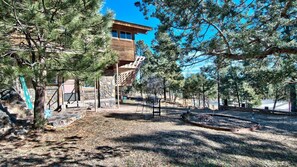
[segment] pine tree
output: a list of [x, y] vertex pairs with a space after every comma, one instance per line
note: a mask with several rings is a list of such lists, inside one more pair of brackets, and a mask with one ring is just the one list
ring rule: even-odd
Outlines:
[[155, 75], [163, 79], [163, 89], [164, 99], [166, 100], [167, 96], [166, 98], [167, 86], [169, 86], [169, 88], [171, 84], [177, 84], [178, 81], [182, 81], [183, 77], [181, 75], [181, 69], [177, 63], [178, 57], [180, 56], [180, 52], [179, 48], [173, 41], [167, 33], [160, 32], [160, 31], [156, 33], [156, 38], [157, 39], [152, 42], [153, 44], [152, 48], [154, 52], [155, 66]]
[[155, 39], [152, 43], [153, 54], [147, 45], [142, 42], [144, 41], [138, 41], [136, 44], [136, 52], [138, 55], [142, 55], [146, 57], [140, 70], [140, 77], [134, 84], [134, 86], [139, 87], [142, 93], [143, 89], [148, 93], [157, 94], [163, 92], [165, 100], [166, 98], [167, 87], [174, 89], [179, 89], [181, 85], [183, 78], [181, 74], [181, 70], [177, 63], [177, 61], [179, 54], [178, 48], [175, 44], [166, 33], [157, 32], [156, 37], [156, 41]]
[[269, 0], [244, 1], [220, 0], [175, 0], [171, 1], [155, 0], [142, 0], [139, 6], [141, 11], [148, 17], [156, 17], [161, 22], [159, 29], [170, 33], [180, 45], [185, 53], [200, 52], [195, 56], [207, 55], [227, 57], [232, 59], [263, 58], [270, 55], [282, 53], [287, 54], [297, 54], [296, 32], [297, 26], [296, 18], [297, 6], [297, 1], [291, 0], [277, 0], [273, 1]]
[[146, 87], [146, 86], [148, 83], [148, 79], [151, 73], [151, 65], [150, 61], [152, 61], [152, 57], [153, 57], [152, 53], [150, 49], [144, 42], [145, 41], [137, 41], [136, 44], [136, 55], [143, 56], [145, 57], [145, 59], [142, 63], [140, 67], [140, 69], [138, 73], [139, 74], [139, 78], [134, 81], [133, 86], [136, 90], [140, 91], [142, 97], [143, 97], [143, 93], [147, 90]]
[[207, 105], [206, 104], [208, 100], [206, 99], [212, 99], [214, 98], [216, 93], [215, 84], [216, 83], [214, 79], [210, 77], [209, 70], [209, 68], [201, 68], [200, 72], [196, 74], [193, 74], [189, 77], [185, 79], [184, 87], [183, 89], [184, 97], [187, 98], [191, 97], [194, 101], [196, 104], [195, 99], [195, 97], [198, 97], [198, 105], [200, 108], [201, 103], [199, 102], [202, 101], [202, 105], [204, 109]]
[[[294, 106], [294, 100], [290, 99], [288, 92], [290, 91], [289, 87], [295, 79], [297, 74], [296, 72], [297, 70], [296, 62], [293, 58], [297, 56], [290, 56], [281, 54], [281, 55], [268, 57], [261, 60], [246, 60], [244, 63], [245, 79], [255, 90], [256, 94], [260, 95], [264, 98], [274, 99], [274, 105], [273, 110], [275, 108], [277, 101], [282, 100], [290, 100]], [[291, 107], [292, 109], [295, 107]]]
[[50, 75], [77, 75], [84, 78], [89, 77], [98, 77], [104, 68], [114, 62], [116, 55], [110, 51], [110, 33], [113, 14], [110, 12], [103, 16], [97, 12], [102, 6], [102, 0], [68, 0], [62, 1], [42, 0], [38, 1], [34, 0], [23, 1], [16, 0], [8, 1], [4, 0], [0, 2], [0, 50], [1, 58], [10, 59], [15, 60], [13, 64], [19, 73], [31, 79], [35, 91], [34, 114], [34, 126], [41, 129], [45, 123], [44, 115], [45, 89], [47, 82], [46, 78]]
[[[236, 60], [241, 60], [252, 59], [259, 60], [271, 56], [284, 56], [286, 60], [291, 60], [296, 57], [297, 51], [296, 33], [297, 29], [296, 15], [297, 9], [297, 1], [293, 0], [264, 0], [246, 1], [242, 0], [238, 1], [227, 0], [174, 0], [170, 1], [156, 0], [142, 0], [142, 3], [138, 3], [139, 9], [148, 17], [154, 17], [160, 20], [159, 30], [168, 32], [172, 38], [181, 48], [183, 53], [187, 59], [182, 59], [179, 61], [194, 62], [201, 56], [208, 57], [214, 56]], [[291, 91], [291, 102], [293, 111], [297, 111], [296, 106], [296, 78], [292, 77], [290, 81]], [[296, 70], [296, 61], [294, 61], [295, 68], [291, 68]]]

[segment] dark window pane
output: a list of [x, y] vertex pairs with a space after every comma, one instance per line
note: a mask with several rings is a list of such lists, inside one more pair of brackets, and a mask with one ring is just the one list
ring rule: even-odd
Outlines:
[[118, 32], [116, 30], [112, 30], [112, 37], [118, 37]]
[[132, 34], [127, 32], [126, 35], [127, 40], [128, 39], [132, 39]]
[[126, 33], [124, 32], [120, 32], [120, 38], [121, 38], [125, 39], [126, 37]]

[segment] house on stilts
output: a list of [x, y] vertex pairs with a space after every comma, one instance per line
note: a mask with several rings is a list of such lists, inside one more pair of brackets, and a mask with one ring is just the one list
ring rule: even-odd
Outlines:
[[[120, 89], [124, 86], [131, 86], [137, 72], [137, 70], [144, 59], [141, 55], [136, 55], [135, 40], [135, 36], [138, 34], [145, 34], [152, 29], [151, 27], [118, 20], [114, 20], [112, 28], [112, 49], [118, 53], [118, 62], [106, 69], [98, 81], [90, 84], [84, 82], [76, 79], [69, 79], [60, 77], [56, 77], [53, 82], [48, 84], [46, 88], [46, 108], [52, 110], [74, 107], [94, 107], [95, 105], [99, 108], [112, 108], [117, 107], [120, 99]], [[31, 98], [34, 98], [34, 91], [29, 89]]]

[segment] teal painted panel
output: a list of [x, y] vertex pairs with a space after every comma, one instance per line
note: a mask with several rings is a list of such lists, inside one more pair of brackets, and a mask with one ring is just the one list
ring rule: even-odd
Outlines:
[[22, 86], [22, 90], [23, 88], [25, 98], [26, 104], [28, 108], [28, 109], [32, 110], [33, 108], [32, 102], [31, 101], [29, 92], [26, 84], [25, 79], [23, 76], [20, 76], [20, 81]]

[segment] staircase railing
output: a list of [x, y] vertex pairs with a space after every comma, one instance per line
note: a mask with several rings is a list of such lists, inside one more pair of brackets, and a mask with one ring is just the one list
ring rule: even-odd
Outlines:
[[[72, 98], [73, 94], [77, 93], [75, 92], [75, 88], [71, 91], [71, 94], [70, 97], [68, 98], [68, 100], [67, 100], [67, 104], [70, 104], [70, 99]], [[75, 93], [74, 92], [75, 92]]]
[[[68, 98], [66, 108], [69, 108], [68, 104], [74, 104], [76, 102], [77, 103], [76, 107], [79, 107], [79, 96], [77, 99], [76, 93], [78, 92], [75, 92], [75, 88], [74, 88], [71, 93], [70, 97]], [[72, 102], [70, 102], [71, 99], [74, 93], [75, 97], [75, 100]]]
[[50, 102], [52, 101], [54, 96], [57, 94], [58, 90], [58, 88], [54, 93], [50, 99], [47, 104], [49, 109], [51, 109], [51, 106], [57, 102], [58, 101], [56, 101], [52, 103]]

